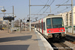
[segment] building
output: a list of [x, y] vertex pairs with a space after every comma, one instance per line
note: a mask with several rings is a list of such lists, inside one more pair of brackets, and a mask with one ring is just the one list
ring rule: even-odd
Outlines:
[[20, 22], [21, 21], [17, 20], [13, 22], [15, 27], [19, 27], [20, 26]]
[[1, 16], [0, 18], [0, 25], [2, 25], [7, 26], [6, 20], [5, 22]]
[[[67, 12], [61, 13], [58, 15], [62, 15], [64, 21], [64, 25], [67, 26], [72, 26], [72, 18], [71, 11]], [[73, 12], [73, 26], [75, 26], [75, 7], [74, 5]]]
[[73, 12], [73, 24], [75, 27], [75, 7], [74, 5]]

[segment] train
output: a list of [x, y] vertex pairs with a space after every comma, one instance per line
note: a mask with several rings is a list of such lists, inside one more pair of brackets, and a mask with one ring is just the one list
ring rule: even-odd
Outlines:
[[64, 23], [63, 18], [61, 15], [49, 15], [35, 22], [35, 26], [37, 31], [39, 32], [47, 39], [51, 38], [60, 39], [64, 37], [66, 37], [66, 35]]

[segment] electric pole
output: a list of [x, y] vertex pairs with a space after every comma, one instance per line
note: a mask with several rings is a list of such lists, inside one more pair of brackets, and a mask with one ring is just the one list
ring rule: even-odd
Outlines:
[[74, 30], [73, 23], [73, 0], [71, 0], [71, 9], [72, 21], [72, 34], [74, 34]]
[[30, 16], [31, 12], [30, 5], [31, 4], [31, 0], [29, 0], [29, 11], [30, 23], [30, 32], [31, 30], [31, 14]]
[[31, 5], [31, 0], [29, 0], [29, 12], [30, 22], [30, 32], [31, 30], [31, 8], [30, 7], [33, 6], [51, 6], [49, 5]]

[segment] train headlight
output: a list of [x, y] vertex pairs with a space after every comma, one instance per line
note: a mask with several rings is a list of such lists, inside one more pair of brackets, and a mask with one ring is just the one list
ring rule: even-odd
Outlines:
[[50, 29], [49, 32], [51, 32]]
[[63, 31], [63, 30], [64, 29], [60, 30]]

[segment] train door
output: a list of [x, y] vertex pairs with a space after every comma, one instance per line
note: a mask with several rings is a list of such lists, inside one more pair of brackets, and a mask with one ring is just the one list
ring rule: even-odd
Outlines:
[[40, 30], [40, 19], [39, 21], [39, 32]]
[[40, 31], [42, 34], [42, 24], [40, 19]]
[[43, 18], [41, 22], [42, 24], [42, 34], [43, 32]]

